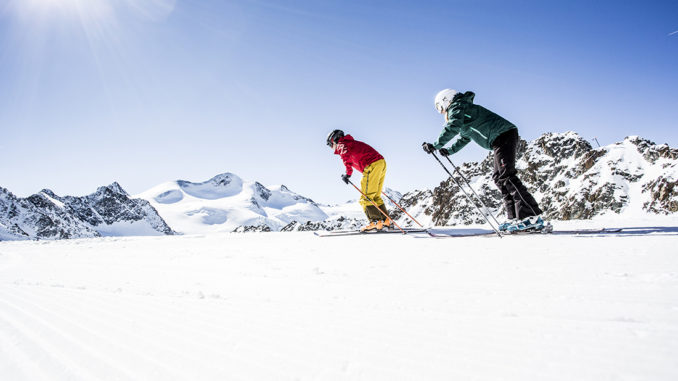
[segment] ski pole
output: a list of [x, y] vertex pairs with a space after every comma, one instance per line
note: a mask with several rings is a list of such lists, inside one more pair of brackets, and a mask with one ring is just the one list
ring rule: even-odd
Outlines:
[[[442, 155], [445, 157], [455, 170], [458, 175], [462, 178], [474, 194], [478, 200], [485, 209], [485, 210], [489, 210], [488, 209], [487, 205], [483, 202], [479, 195], [478, 195], [470, 184], [466, 177], [462, 175], [459, 169], [451, 160], [448, 156], [447, 156]], [[492, 218], [495, 222], [497, 226], [501, 225], [499, 223], [496, 219], [493, 214], [489, 213], [488, 213]]]
[[[348, 182], [357, 190], [361, 193], [363, 197], [372, 203], [381, 213], [383, 215], [387, 218], [390, 219], [386, 213], [379, 208], [375, 202], [365, 195], [360, 188], [358, 188], [349, 178]], [[391, 219], [391, 220], [398, 229], [404, 234], [406, 234], [406, 233], [395, 221]]]
[[453, 176], [445, 166], [442, 161], [438, 158], [434, 151], [430, 153], [440, 164], [443, 168], [453, 180], [462, 191], [470, 202], [477, 208], [479, 212], [485, 219], [492, 228], [500, 238], [503, 238], [501, 234], [489, 220], [486, 215], [482, 212], [478, 206], [464, 189], [457, 179], [453, 177]]
[[392, 199], [384, 192], [381, 193], [385, 196], [404, 213], [421, 227], [423, 228], [423, 225], [421, 224], [413, 217], [408, 213], [397, 203]]

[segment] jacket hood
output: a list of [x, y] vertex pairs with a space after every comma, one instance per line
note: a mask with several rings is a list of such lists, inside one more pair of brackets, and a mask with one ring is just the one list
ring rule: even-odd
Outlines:
[[453, 99], [453, 103], [458, 102], [473, 103], [475, 95], [475, 93], [471, 91], [467, 91], [465, 92], [456, 94], [454, 98]]
[[[350, 142], [354, 141], [353, 137], [349, 134], [339, 139], [338, 143], [345, 142]], [[337, 155], [341, 154], [337, 149], [339, 148], [338, 146], [336, 147], [338, 148], [334, 150], [334, 154], [338, 154]]]

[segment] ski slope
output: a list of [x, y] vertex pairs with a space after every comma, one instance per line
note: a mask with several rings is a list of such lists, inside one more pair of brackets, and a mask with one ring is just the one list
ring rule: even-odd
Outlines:
[[[418, 236], [381, 235], [320, 238], [309, 232], [187, 235], [154, 237], [112, 237], [74, 240], [0, 242], [0, 377], [4, 380], [542, 380], [678, 380], [678, 224], [675, 217], [649, 221], [618, 221], [614, 227], [655, 227], [609, 236], [532, 236], [435, 239]], [[601, 226], [578, 222], [564, 228]]]

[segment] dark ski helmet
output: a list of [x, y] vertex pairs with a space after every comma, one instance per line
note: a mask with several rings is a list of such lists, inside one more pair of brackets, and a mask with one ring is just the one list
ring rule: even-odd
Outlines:
[[326, 142], [329, 147], [332, 147], [333, 143], [335, 143], [344, 136], [344, 132], [341, 130], [336, 129], [331, 132], [327, 137]]

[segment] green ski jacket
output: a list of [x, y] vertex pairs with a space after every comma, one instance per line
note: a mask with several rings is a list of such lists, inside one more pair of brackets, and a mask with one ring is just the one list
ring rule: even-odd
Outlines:
[[433, 144], [436, 149], [440, 149], [452, 139], [459, 134], [459, 137], [448, 150], [452, 153], [456, 153], [472, 140], [485, 149], [492, 150], [492, 144], [497, 137], [507, 131], [518, 127], [500, 116], [481, 106], [472, 103], [475, 96], [473, 92], [468, 91], [464, 93], [458, 93], [454, 98], [452, 103], [447, 111], [447, 123], [439, 137]]

